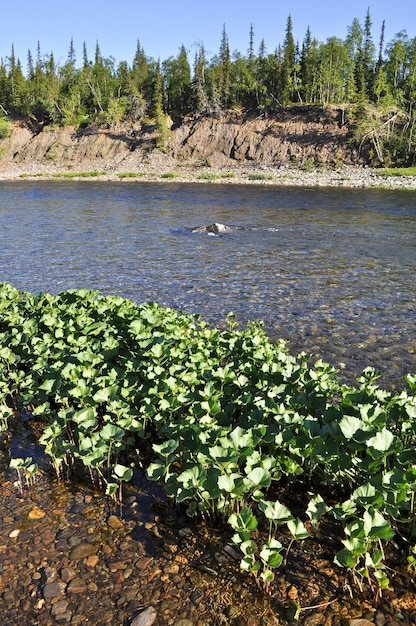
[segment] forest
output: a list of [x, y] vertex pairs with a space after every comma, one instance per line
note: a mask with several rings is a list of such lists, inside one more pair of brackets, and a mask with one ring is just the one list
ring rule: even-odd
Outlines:
[[[365, 143], [371, 146], [367, 156], [373, 165], [415, 166], [416, 159], [416, 37], [411, 38], [404, 30], [395, 35], [392, 41], [386, 43], [384, 21], [378, 39], [373, 36], [371, 15], [369, 9], [362, 24], [356, 17], [348, 28], [345, 40], [330, 36], [324, 43], [315, 39], [308, 28], [302, 43], [295, 41], [291, 16], [287, 18], [284, 40], [271, 53], [267, 51], [263, 39], [256, 48], [254, 28], [250, 26], [247, 52], [231, 51], [225, 24], [221, 34], [218, 53], [208, 59], [203, 43], [198, 43], [192, 60], [183, 44], [176, 56], [163, 60], [148, 57], [138, 41], [133, 60], [117, 62], [113, 57], [103, 57], [97, 41], [92, 61], [84, 43], [80, 63], [71, 38], [67, 59], [62, 65], [56, 62], [53, 53], [43, 54], [39, 43], [35, 54], [28, 50], [25, 70], [12, 45], [10, 56], [0, 60], [0, 115], [3, 119], [21, 117], [40, 127], [51, 125], [70, 125], [80, 129], [93, 122], [110, 125], [154, 121], [159, 133], [159, 147], [165, 146], [169, 135], [169, 120], [178, 121], [188, 115], [215, 115], [224, 110], [269, 112], [298, 104], [314, 106], [338, 105], [345, 113], [345, 120], [351, 127], [353, 141], [359, 146]], [[5, 131], [0, 118], [0, 137]]]

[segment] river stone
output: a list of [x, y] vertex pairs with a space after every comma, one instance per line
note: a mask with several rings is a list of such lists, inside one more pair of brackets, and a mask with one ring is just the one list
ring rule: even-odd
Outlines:
[[2, 595], [3, 601], [9, 604], [10, 604], [14, 602], [14, 595], [12, 591], [6, 590]]
[[48, 599], [53, 598], [61, 596], [64, 592], [66, 584], [61, 581], [50, 583], [45, 585], [43, 589], [43, 598]]
[[347, 625], [348, 626], [374, 626], [374, 622], [371, 621], [367, 619], [362, 618], [358, 618], [356, 619], [352, 619], [348, 620]]
[[83, 543], [83, 542], [73, 547], [70, 553], [70, 560], [75, 561], [95, 555], [97, 553], [97, 549], [95, 545], [90, 543]]
[[34, 519], [34, 520], [38, 519], [42, 519], [46, 515], [45, 511], [44, 511], [37, 506], [34, 506], [29, 513], [28, 516], [29, 519]]
[[152, 626], [156, 619], [157, 613], [154, 607], [150, 606], [134, 618], [131, 623], [131, 626]]
[[62, 614], [66, 612], [69, 602], [63, 599], [58, 601], [52, 605], [51, 614], [55, 616], [61, 615]]
[[44, 574], [44, 580], [45, 584], [50, 584], [56, 582], [58, 575], [57, 571], [55, 567], [48, 567], [50, 566], [46, 567], [43, 574]]
[[122, 520], [120, 520], [117, 516], [113, 515], [111, 515], [108, 520], [108, 526], [114, 530], [118, 530], [119, 529], [124, 528], [124, 524]]
[[67, 592], [76, 594], [85, 592], [87, 588], [86, 584], [81, 578], [77, 577], [77, 578], [72, 579], [69, 583], [67, 587]]
[[67, 583], [76, 577], [76, 573], [75, 570], [69, 567], [63, 567], [61, 571], [61, 580]]

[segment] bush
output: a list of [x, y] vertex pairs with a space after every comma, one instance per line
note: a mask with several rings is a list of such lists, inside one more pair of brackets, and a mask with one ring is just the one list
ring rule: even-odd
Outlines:
[[9, 118], [7, 117], [0, 117], [0, 139], [3, 139], [8, 138], [11, 132], [11, 123]]

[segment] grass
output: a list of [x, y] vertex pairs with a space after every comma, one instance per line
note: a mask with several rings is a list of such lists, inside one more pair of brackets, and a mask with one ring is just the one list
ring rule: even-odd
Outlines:
[[394, 176], [416, 176], [416, 167], [408, 167], [406, 168], [386, 168], [379, 170], [379, 173], [383, 176], [389, 177]]
[[57, 172], [51, 174], [47, 172], [25, 173], [20, 174], [20, 178], [36, 177], [41, 177], [66, 178], [85, 178], [96, 177], [106, 175], [106, 171], [90, 171], [86, 172]]
[[253, 173], [248, 176], [249, 180], [271, 180], [273, 179], [273, 175], [272, 174], [262, 173]]
[[172, 171], [170, 171], [162, 174], [161, 173], [161, 178], [170, 179], [176, 178], [180, 176], [180, 174], [176, 172]]
[[88, 171], [86, 172], [58, 172], [51, 175], [55, 178], [76, 178], [80, 177], [81, 178], [96, 177], [104, 175], [106, 175], [106, 171]]
[[198, 176], [198, 179], [209, 180], [214, 180], [223, 179], [234, 178], [236, 174], [232, 173], [226, 173], [222, 174], [210, 172], [206, 172]]
[[145, 174], [136, 172], [121, 172], [123, 173], [119, 173], [118, 176], [120, 179], [127, 178], [136, 178], [142, 176], [146, 175]]

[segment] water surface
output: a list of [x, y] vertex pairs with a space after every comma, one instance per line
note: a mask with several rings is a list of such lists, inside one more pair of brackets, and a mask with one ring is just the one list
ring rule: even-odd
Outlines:
[[[21, 182], [0, 183], [0, 279], [26, 291], [55, 293], [70, 288], [86, 287], [141, 302], [148, 300], [200, 315], [211, 323], [222, 325], [228, 312], [233, 311], [242, 326], [249, 320], [263, 320], [269, 336], [289, 339], [291, 351], [310, 351], [341, 368], [347, 378], [358, 374], [368, 364], [382, 370], [385, 386], [403, 386], [402, 377], [408, 372], [416, 372], [415, 349], [416, 192], [410, 191], [371, 190], [335, 188], [286, 188], [269, 186], [122, 182]], [[216, 221], [233, 226], [232, 232], [216, 236], [191, 233], [191, 228]]]

